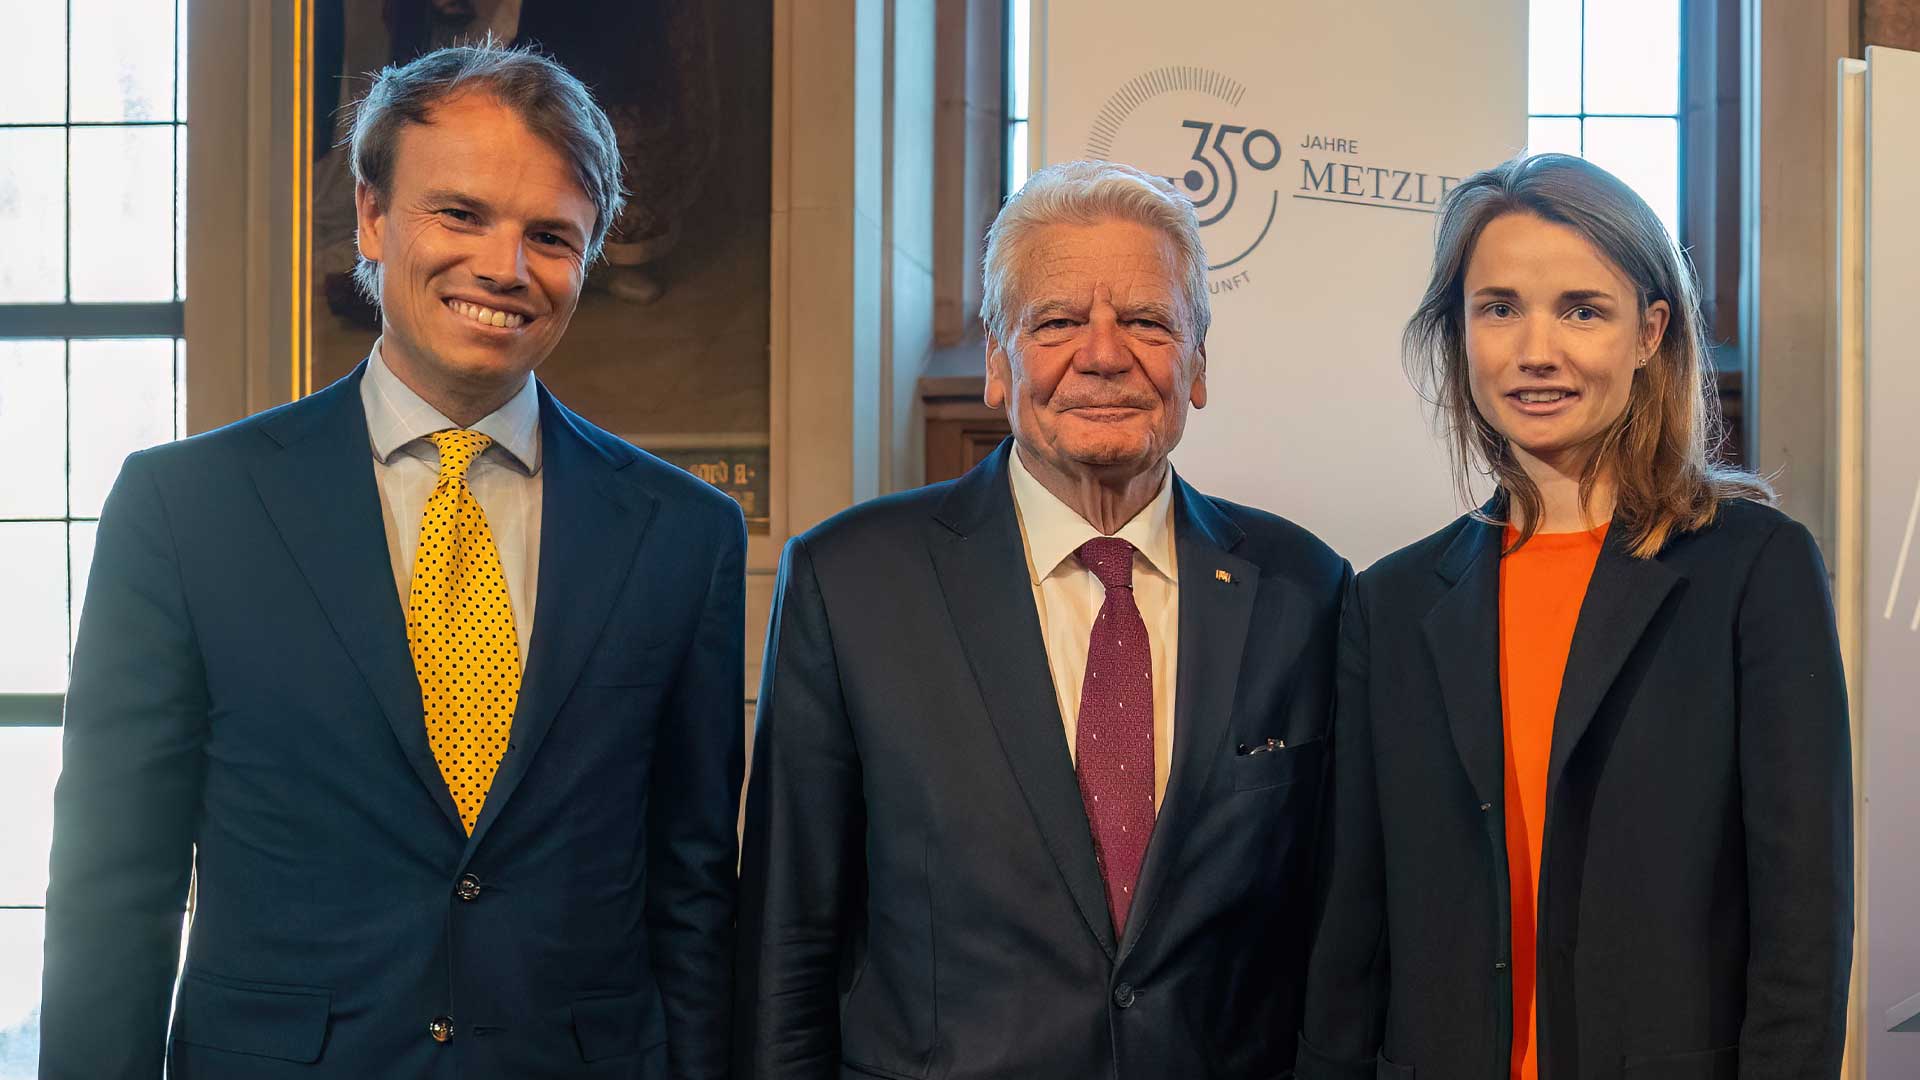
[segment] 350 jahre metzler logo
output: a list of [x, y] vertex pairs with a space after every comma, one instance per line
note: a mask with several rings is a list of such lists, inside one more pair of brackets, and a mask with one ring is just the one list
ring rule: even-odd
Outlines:
[[1245, 105], [1246, 85], [1219, 72], [1196, 66], [1167, 66], [1154, 69], [1125, 82], [1107, 100], [1088, 129], [1087, 157], [1123, 161], [1160, 174], [1193, 202], [1209, 259], [1210, 289], [1215, 295], [1236, 290], [1252, 282], [1251, 256], [1285, 242], [1278, 227], [1283, 196], [1310, 202], [1431, 213], [1459, 178], [1419, 169], [1396, 168], [1366, 160], [1358, 137], [1317, 131], [1298, 135], [1282, 127], [1287, 118], [1269, 116]]

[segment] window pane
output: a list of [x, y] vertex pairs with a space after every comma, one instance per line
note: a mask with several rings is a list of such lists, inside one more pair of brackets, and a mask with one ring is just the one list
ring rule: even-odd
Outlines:
[[72, 129], [71, 217], [72, 221], [72, 299], [76, 301], [166, 301], [174, 295], [174, 230], [172, 185], [163, 180], [173, 174], [174, 137], [172, 127], [108, 127]]
[[1610, 0], [1586, 3], [1585, 111], [1589, 113], [1628, 113], [1673, 114], [1678, 112], [1679, 56], [1679, 0]]
[[1031, 72], [1030, 49], [1029, 41], [1031, 26], [1030, 0], [1011, 0], [1008, 10], [1010, 45], [1009, 54], [1009, 119], [1029, 119]]
[[66, 524], [54, 523], [0, 523], [0, 596], [5, 598], [5, 616], [0, 618], [0, 692], [61, 692], [67, 683], [67, 577]]
[[98, 517], [103, 501], [128, 453], [172, 440], [175, 414], [173, 339], [75, 340], [70, 347], [71, 455], [70, 482], [70, 513], [76, 517]]
[[0, 302], [57, 302], [64, 299], [65, 281], [64, 227], [66, 203], [66, 136], [63, 128], [0, 130]]
[[1578, 156], [1581, 152], [1580, 120], [1573, 118], [1530, 117], [1528, 127], [1528, 153], [1533, 154], [1555, 152]]
[[[61, 759], [61, 729], [57, 727], [0, 728], [0, 820], [7, 824], [0, 832], [0, 905], [41, 905], [45, 902], [53, 813], [53, 794]], [[8, 1019], [0, 1008], [0, 1025]], [[0, 989], [0, 1000], [4, 1000], [5, 991]]]
[[0, 340], [0, 460], [8, 462], [6, 483], [0, 485], [0, 517], [62, 517], [66, 511], [65, 476], [66, 398], [64, 342], [57, 340]]
[[174, 119], [175, 7], [173, 0], [73, 0], [71, 120], [78, 122], [103, 122]]
[[174, 254], [174, 299], [184, 299], [185, 280], [186, 226], [186, 207], [187, 129], [183, 126], [175, 128], [174, 186], [173, 190]]
[[187, 121], [188, 71], [187, 0], [175, 0], [175, 37], [176, 41], [175, 64], [175, 119], [183, 123]]
[[72, 640], [77, 639], [77, 631], [84, 608], [84, 602], [94, 551], [98, 521], [76, 521], [68, 524], [69, 546], [70, 615], [70, 650]]
[[5, 4], [4, 20], [9, 40], [6, 62], [0, 65], [0, 123], [60, 123], [65, 119], [66, 53], [66, 4], [43, 0]]
[[1581, 0], [1530, 0], [1528, 112], [1535, 113], [1578, 114], [1580, 110]]
[[1029, 174], [1028, 161], [1028, 123], [1024, 121], [1009, 125], [1007, 155], [1008, 160], [1006, 186], [1009, 193], [1015, 192], [1023, 185]]
[[40, 1038], [40, 1000], [45, 912], [36, 910], [0, 910], [0, 1080], [31, 1080], [36, 1075]]
[[1585, 157], [1612, 172], [1638, 192], [1660, 217], [1671, 235], [1678, 236], [1678, 121], [1666, 119], [1623, 119], [1591, 118], [1585, 121]]

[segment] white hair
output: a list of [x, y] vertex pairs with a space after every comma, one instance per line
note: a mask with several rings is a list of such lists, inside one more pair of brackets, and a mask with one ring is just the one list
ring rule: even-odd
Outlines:
[[1060, 163], [1039, 170], [1005, 202], [987, 234], [981, 318], [989, 333], [1004, 346], [1008, 341], [1009, 321], [1017, 307], [1018, 280], [1028, 235], [1045, 226], [1059, 224], [1090, 225], [1117, 218], [1160, 230], [1175, 245], [1194, 347], [1204, 342], [1211, 321], [1206, 260], [1192, 203], [1164, 179], [1121, 163], [1089, 160]]

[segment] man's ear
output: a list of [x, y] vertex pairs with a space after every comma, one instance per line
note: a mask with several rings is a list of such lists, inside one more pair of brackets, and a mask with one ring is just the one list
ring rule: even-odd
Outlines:
[[379, 195], [368, 183], [361, 181], [356, 183], [355, 196], [357, 227], [356, 239], [360, 255], [368, 261], [378, 263], [382, 261], [384, 212], [379, 202]]
[[1204, 409], [1207, 403], [1206, 368], [1207, 357], [1205, 344], [1203, 341], [1198, 347], [1195, 361], [1196, 369], [1190, 389], [1190, 402], [1195, 409]]
[[989, 408], [1000, 409], [1005, 407], [1012, 391], [1012, 381], [1009, 358], [1004, 347], [995, 336], [989, 333], [986, 348], [986, 377], [983, 400]]

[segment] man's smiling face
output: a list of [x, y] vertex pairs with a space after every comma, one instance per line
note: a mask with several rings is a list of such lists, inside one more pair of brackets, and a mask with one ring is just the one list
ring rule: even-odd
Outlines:
[[1017, 298], [1003, 341], [989, 341], [988, 400], [1003, 400], [1026, 463], [1064, 476], [1145, 475], [1158, 468], [1182, 437], [1188, 406], [1205, 406], [1204, 349], [1193, 337], [1193, 316], [1186, 308], [1174, 243], [1159, 231], [1130, 221], [1108, 220], [1089, 225], [1055, 224], [1038, 228], [1023, 241]]
[[513, 110], [480, 90], [448, 98], [432, 108], [427, 124], [404, 124], [398, 133], [388, 193], [382, 196], [363, 183], [356, 194], [361, 253], [381, 267], [382, 356], [415, 390], [457, 386], [462, 397], [496, 388], [508, 394], [554, 350], [576, 308], [586, 271], [586, 254], [597, 212], [563, 153], [528, 129]]

